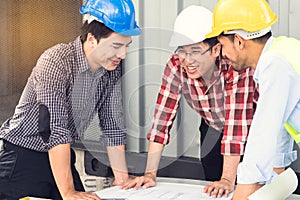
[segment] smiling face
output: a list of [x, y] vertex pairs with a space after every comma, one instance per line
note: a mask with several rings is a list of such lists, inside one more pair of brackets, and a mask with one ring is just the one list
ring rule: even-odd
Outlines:
[[122, 59], [125, 59], [126, 55], [128, 52], [128, 48], [132, 41], [131, 36], [120, 35], [120, 34], [113, 32], [109, 37], [105, 38], [101, 38], [99, 42], [97, 44], [97, 40], [90, 34], [88, 34], [87, 40], [84, 45], [84, 48], [87, 59], [89, 64], [91, 68], [95, 70], [101, 67], [105, 68], [107, 70], [111, 71], [115, 69], [120, 63]]
[[216, 58], [219, 56], [220, 49], [220, 45], [218, 44], [212, 47], [211, 47], [207, 44], [203, 42], [199, 42], [201, 43], [190, 44], [192, 45], [180, 46], [176, 51], [177, 55], [178, 54], [181, 65], [185, 70], [186, 71], [189, 78], [196, 79], [201, 77], [205, 80], [209, 80], [214, 70]]

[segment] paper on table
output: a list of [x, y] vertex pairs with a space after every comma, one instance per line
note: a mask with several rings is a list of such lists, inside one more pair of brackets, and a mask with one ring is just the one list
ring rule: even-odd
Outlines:
[[[121, 190], [119, 186], [108, 188], [95, 193], [101, 198], [126, 198], [129, 200], [141, 200], [139, 199], [148, 200], [187, 200], [196, 199], [207, 200], [216, 199], [206, 195], [203, 191], [204, 186], [188, 184], [168, 183], [157, 182], [156, 187], [145, 189], [140, 189], [136, 190], [132, 189], [126, 190]], [[228, 198], [222, 197], [224, 198], [218, 198], [218, 200], [230, 200], [232, 197], [232, 193]]]
[[264, 186], [258, 190], [248, 197], [249, 199], [250, 200], [281, 200], [285, 199], [289, 196], [296, 190], [298, 183], [297, 175], [295, 173], [291, 168], [289, 168], [283, 172], [275, 178], [274, 179], [271, 183]]

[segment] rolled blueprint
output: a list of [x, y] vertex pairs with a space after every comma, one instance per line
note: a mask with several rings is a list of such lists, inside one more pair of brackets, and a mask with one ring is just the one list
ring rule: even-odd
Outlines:
[[267, 184], [252, 194], [247, 198], [250, 200], [283, 200], [285, 199], [293, 193], [296, 189], [298, 184], [298, 180], [296, 175], [294, 171], [290, 168], [289, 168], [283, 172], [276, 177], [274, 179], [270, 184]]

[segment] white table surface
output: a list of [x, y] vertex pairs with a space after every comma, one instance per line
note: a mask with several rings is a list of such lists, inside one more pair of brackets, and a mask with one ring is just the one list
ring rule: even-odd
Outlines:
[[[166, 185], [168, 183], [174, 183], [174, 187], [176, 185], [177, 189], [179, 184], [183, 184], [182, 186], [186, 188], [187, 185], [191, 185], [191, 187], [188, 186], [189, 189], [194, 191], [200, 189], [197, 187], [196, 189], [196, 185], [203, 187], [209, 183], [208, 181], [197, 180], [187, 179], [172, 178], [168, 178], [158, 177], [157, 180], [158, 186], [160, 182], [161, 183], [163, 183], [159, 185]], [[107, 193], [108, 195], [108, 197], [113, 197], [114, 195], [109, 196], [111, 192], [115, 193], [117, 190], [117, 192], [121, 192], [121, 190], [119, 189], [115, 190], [111, 190], [114, 188], [106, 188], [106, 189], [98, 191], [97, 193], [101, 198], [103, 197], [107, 197]], [[300, 200], [300, 195], [297, 195], [293, 194], [286, 199], [287, 200]], [[136, 197], [137, 196], [130, 196], [132, 197], [128, 198], [129, 200], [134, 199], [139, 199], [140, 196]], [[183, 199], [185, 200], [185, 198], [181, 198], [179, 199]], [[178, 189], [175, 193], [179, 190], [181, 189]], [[189, 200], [191, 199], [186, 199]]]
[[[158, 177], [157, 180], [157, 182], [161, 181], [162, 182], [172, 182], [177, 183], [194, 184], [206, 185], [211, 182], [199, 180], [185, 179], [169, 178]], [[286, 199], [287, 200], [300, 200], [300, 195], [293, 194]]]

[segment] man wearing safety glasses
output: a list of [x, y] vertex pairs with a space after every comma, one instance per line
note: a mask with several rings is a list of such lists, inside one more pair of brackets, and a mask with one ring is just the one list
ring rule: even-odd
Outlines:
[[[226, 197], [233, 190], [235, 182], [238, 163], [244, 152], [244, 148], [252, 118], [254, 112], [256, 93], [255, 86], [252, 75], [252, 70], [248, 69], [237, 72], [221, 58], [221, 47], [216, 38], [206, 39], [205, 35], [210, 32], [212, 24], [212, 12], [205, 8], [200, 6], [190, 6], [185, 9], [177, 16], [174, 27], [174, 31], [169, 45], [177, 48], [175, 52], [168, 61], [164, 70], [162, 81], [161, 88], [158, 94], [152, 127], [148, 134], [149, 143], [147, 167], [144, 176], [136, 178], [123, 187], [126, 189], [132, 187], [138, 188], [143, 185], [144, 189], [155, 185], [156, 176], [159, 162], [164, 146], [170, 142], [170, 131], [178, 109], [180, 100], [183, 95], [188, 104], [202, 119], [200, 128], [201, 136], [201, 160], [205, 172], [206, 180], [215, 181], [205, 187], [204, 192], [214, 197], [221, 197], [224, 193]], [[199, 125], [191, 123], [192, 127]]]

